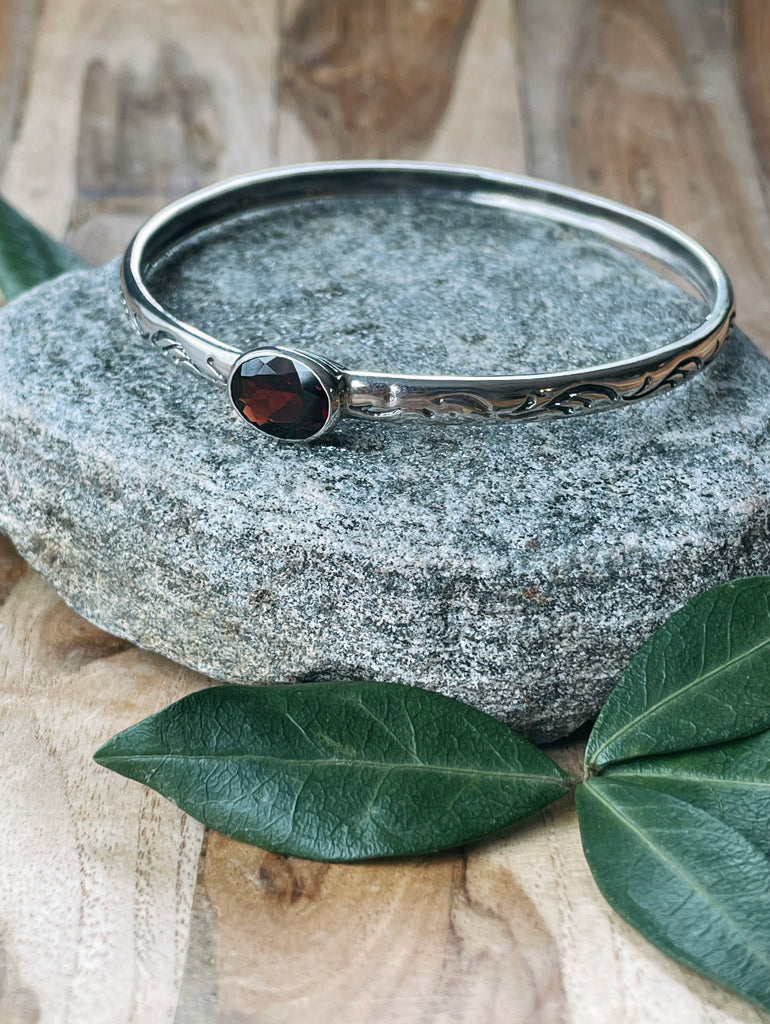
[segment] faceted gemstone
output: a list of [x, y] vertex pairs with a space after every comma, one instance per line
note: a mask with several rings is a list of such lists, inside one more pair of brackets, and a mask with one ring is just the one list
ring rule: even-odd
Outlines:
[[232, 375], [230, 387], [233, 400], [237, 408], [248, 422], [273, 437], [286, 440], [307, 440], [323, 429], [329, 414], [329, 398], [319, 379], [313, 371], [301, 361], [284, 355], [266, 355], [255, 355], [245, 360]]

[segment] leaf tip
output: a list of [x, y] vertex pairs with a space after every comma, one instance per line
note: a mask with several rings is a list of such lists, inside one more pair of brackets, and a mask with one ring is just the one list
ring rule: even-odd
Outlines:
[[93, 753], [92, 758], [94, 762], [100, 766], [114, 770], [112, 762], [115, 756], [115, 737], [112, 737], [104, 743]]

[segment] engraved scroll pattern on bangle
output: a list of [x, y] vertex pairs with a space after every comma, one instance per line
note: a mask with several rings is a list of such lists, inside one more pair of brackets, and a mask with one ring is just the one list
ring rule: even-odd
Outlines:
[[365, 389], [373, 397], [370, 403], [365, 392], [359, 395], [351, 412], [358, 417], [391, 421], [442, 420], [449, 422], [474, 422], [480, 418], [500, 422], [562, 417], [604, 410], [641, 400], [684, 383], [708, 365], [722, 349], [733, 328], [735, 316], [734, 311], [727, 322], [689, 351], [675, 355], [640, 375], [629, 377], [627, 370], [619, 369], [616, 375], [550, 387], [532, 387], [510, 392], [503, 398], [482, 394], [473, 390], [416, 388], [406, 390], [394, 385]]
[[168, 331], [145, 322], [138, 311], [130, 308], [124, 296], [122, 302], [134, 332], [144, 340], [150, 342], [165, 357], [173, 362], [175, 366], [180, 366], [208, 380], [212, 380], [218, 383], [227, 383], [227, 379], [214, 364], [211, 356], [207, 361], [208, 370], [204, 370], [191, 359], [182, 342]]
[[[369, 386], [351, 405], [349, 412], [356, 417], [392, 421], [414, 421], [475, 422], [482, 419], [500, 422], [562, 417], [603, 410], [640, 400], [682, 384], [707, 366], [721, 351], [734, 326], [735, 316], [734, 310], [727, 321], [691, 350], [673, 356], [641, 375], [630, 377], [619, 367], [617, 375], [550, 387], [533, 387], [510, 392], [503, 398], [485, 395], [471, 387], [466, 390], [451, 388], [443, 390], [426, 387], [403, 388], [393, 384], [379, 388]], [[132, 310], [123, 298], [123, 302], [136, 334], [153, 344], [166, 358], [200, 376], [218, 383], [227, 383], [227, 378], [209, 357], [204, 368], [192, 360], [181, 338], [145, 319], [138, 310]]]

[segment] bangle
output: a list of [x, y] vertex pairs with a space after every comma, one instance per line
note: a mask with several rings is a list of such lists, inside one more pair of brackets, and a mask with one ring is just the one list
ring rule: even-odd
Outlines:
[[[268, 436], [285, 441], [310, 441], [326, 433], [342, 415], [371, 420], [448, 422], [511, 421], [564, 416], [619, 407], [669, 389], [689, 379], [716, 357], [730, 334], [735, 317], [731, 283], [720, 263], [692, 238], [660, 219], [590, 194], [542, 181], [479, 169], [408, 162], [376, 161], [308, 165], [241, 176], [203, 189], [177, 201], [153, 216], [137, 233], [125, 252], [120, 273], [124, 300], [136, 330], [173, 361], [212, 381], [227, 385], [234, 406], [245, 420]], [[326, 356], [283, 347], [263, 347], [244, 352], [176, 318], [155, 299], [146, 281], [150, 269], [180, 241], [208, 226], [250, 209], [331, 196], [387, 195], [401, 192], [458, 198], [471, 203], [497, 207], [589, 231], [617, 245], [652, 258], [690, 283], [710, 309], [700, 324], [688, 334], [650, 352], [612, 362], [561, 372], [472, 376], [395, 374], [342, 367]]]

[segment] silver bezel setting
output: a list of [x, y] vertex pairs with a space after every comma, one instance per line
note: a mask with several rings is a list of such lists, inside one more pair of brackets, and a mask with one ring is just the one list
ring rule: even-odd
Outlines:
[[[343, 375], [341, 370], [329, 361], [299, 350], [280, 346], [263, 346], [246, 351], [234, 362], [227, 379], [228, 396], [239, 417], [260, 434], [280, 443], [299, 444], [317, 440], [333, 428], [341, 415], [343, 391]], [[313, 375], [322, 387], [328, 403], [328, 413], [323, 427], [307, 437], [297, 438], [283, 438], [275, 435], [249, 420], [239, 409], [233, 396], [232, 384], [234, 376], [242, 365], [255, 358], [265, 361], [275, 357], [287, 358], [293, 362], [301, 365]]]

